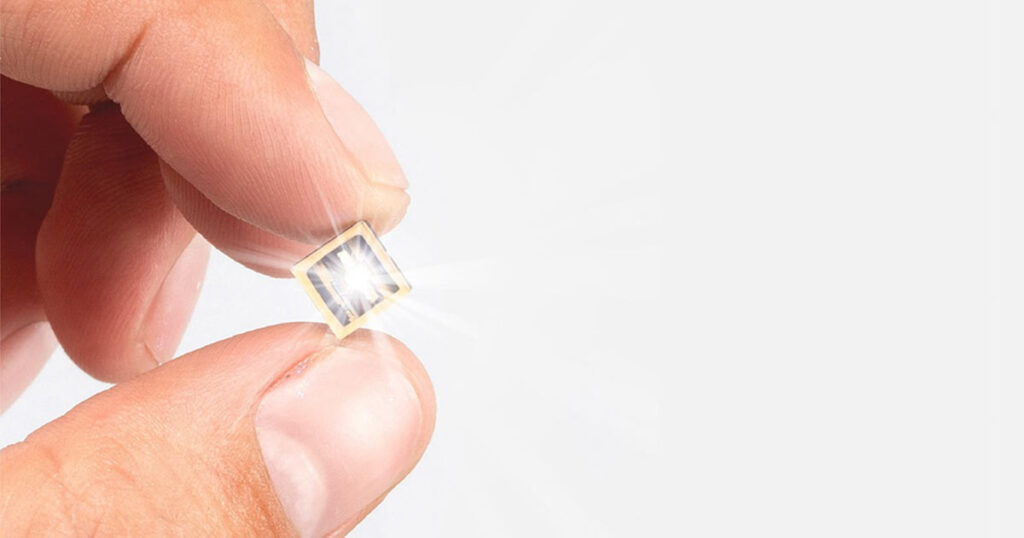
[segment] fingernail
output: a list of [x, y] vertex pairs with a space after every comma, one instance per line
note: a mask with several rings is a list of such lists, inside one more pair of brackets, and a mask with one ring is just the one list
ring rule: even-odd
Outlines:
[[351, 348], [331, 348], [298, 366], [264, 395], [255, 416], [256, 434], [273, 485], [283, 508], [301, 537], [323, 536], [348, 523], [394, 485], [412, 466], [418, 453], [423, 417], [417, 393], [398, 360]]
[[142, 326], [144, 342], [157, 363], [161, 364], [173, 358], [199, 295], [209, 255], [209, 244], [197, 233], [179, 256], [169, 271], [155, 296]]
[[359, 162], [371, 182], [406, 189], [408, 183], [399, 163], [383, 134], [364, 108], [320, 67], [307, 59], [306, 66], [309, 79], [327, 118], [342, 142]]
[[56, 347], [57, 341], [49, 323], [43, 321], [30, 324], [15, 331], [3, 339], [0, 345], [0, 355], [3, 359], [0, 363], [0, 411], [5, 410], [24, 390], [36, 376]]

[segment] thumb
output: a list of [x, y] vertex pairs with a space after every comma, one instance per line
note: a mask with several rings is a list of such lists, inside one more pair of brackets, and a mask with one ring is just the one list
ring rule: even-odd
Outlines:
[[424, 450], [433, 428], [434, 402], [430, 383], [420, 364], [402, 344], [382, 334], [361, 330], [338, 343], [320, 324], [290, 324], [254, 331], [201, 349], [100, 394], [29, 436], [26, 441], [0, 451], [0, 535], [72, 534], [137, 535], [283, 535], [318, 536], [347, 533], [409, 472]]

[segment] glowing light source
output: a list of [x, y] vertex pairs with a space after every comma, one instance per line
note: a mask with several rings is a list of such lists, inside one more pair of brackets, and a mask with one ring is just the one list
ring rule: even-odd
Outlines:
[[371, 271], [364, 265], [353, 265], [347, 267], [344, 275], [345, 283], [345, 287], [359, 293], [366, 295], [372, 295], [376, 293], [376, 285]]
[[365, 323], [369, 318], [391, 305], [396, 299], [408, 293], [411, 287], [368, 224], [360, 221], [297, 263], [292, 269], [292, 273], [304, 288], [337, 336], [343, 338]]

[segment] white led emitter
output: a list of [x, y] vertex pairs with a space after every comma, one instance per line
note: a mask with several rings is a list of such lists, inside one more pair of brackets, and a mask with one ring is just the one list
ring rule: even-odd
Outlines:
[[363, 325], [369, 318], [383, 310], [411, 290], [410, 285], [366, 222], [360, 221], [337, 236], [297, 263], [292, 269], [293, 274], [303, 287], [338, 338], [343, 338]]

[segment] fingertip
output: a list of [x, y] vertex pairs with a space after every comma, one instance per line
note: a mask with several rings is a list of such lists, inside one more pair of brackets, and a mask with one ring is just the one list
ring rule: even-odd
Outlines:
[[322, 350], [293, 369], [264, 393], [254, 418], [256, 433], [272, 484], [285, 512], [300, 536], [323, 536], [355, 524], [376, 501], [402, 479], [420, 458], [433, 427], [433, 395], [429, 382], [412, 353], [398, 341], [380, 333], [360, 331]]
[[364, 108], [336, 81], [324, 70], [315, 63], [307, 59], [305, 65], [312, 88], [331, 126], [341, 141], [362, 168], [365, 176], [371, 183], [403, 189], [408, 188], [408, 181], [397, 158], [380, 129]]
[[409, 194], [403, 189], [381, 185], [373, 185], [365, 190], [365, 206], [374, 210], [365, 212], [364, 220], [368, 221], [378, 235], [382, 235], [394, 229], [404, 217], [411, 201]]
[[425, 420], [422, 441], [426, 444], [432, 434], [436, 412], [436, 398], [432, 382], [423, 364], [415, 354], [400, 340], [384, 332], [368, 329], [359, 329], [342, 340], [340, 346], [362, 349], [398, 363], [403, 369], [407, 377], [416, 391], [424, 413]]

